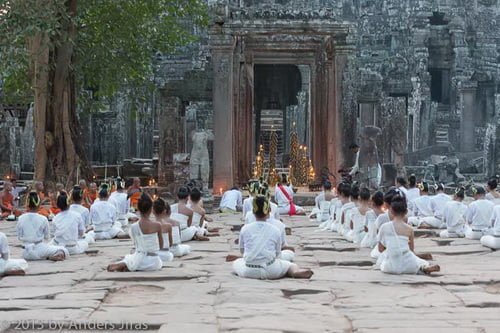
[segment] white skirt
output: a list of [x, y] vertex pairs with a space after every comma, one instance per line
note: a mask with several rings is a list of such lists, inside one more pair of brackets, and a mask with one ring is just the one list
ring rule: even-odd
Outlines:
[[500, 249], [500, 236], [486, 235], [481, 237], [480, 241], [483, 246], [496, 250]]
[[184, 242], [191, 241], [197, 233], [198, 229], [196, 226], [190, 226], [190, 227], [183, 229], [180, 231], [181, 235], [181, 241]]
[[367, 248], [372, 248], [377, 245], [377, 235], [370, 229], [369, 228], [369, 232], [365, 234], [363, 238], [360, 243], [360, 247]]
[[233, 270], [238, 276], [246, 278], [267, 280], [280, 279], [286, 275], [291, 265], [291, 263], [280, 259], [276, 259], [272, 264], [268, 266], [264, 265], [260, 268], [255, 268], [247, 266], [244, 259], [240, 258], [233, 263]]
[[191, 251], [191, 249], [189, 245], [182, 244], [178, 244], [170, 247], [170, 251], [173, 253], [174, 257], [181, 257], [186, 255], [190, 253]]
[[46, 260], [60, 252], [64, 252], [66, 258], [69, 256], [69, 252], [65, 247], [59, 246], [50, 245], [44, 242], [36, 244], [25, 244], [23, 252], [23, 258], [26, 260]]
[[464, 237], [464, 233], [463, 230], [459, 231], [458, 229], [454, 230], [448, 230], [448, 229], [440, 232], [440, 237], [443, 238], [462, 238]]
[[174, 257], [174, 254], [169, 250], [164, 250], [166, 249], [158, 251], [158, 254], [163, 263], [169, 262], [173, 261]]
[[[81, 254], [88, 250], [89, 246], [88, 242], [84, 239], [82, 239], [77, 241], [77, 243], [73, 246], [65, 246], [65, 247], [70, 255], [74, 255]], [[49, 244], [49, 245], [58, 246], [53, 239]]]
[[26, 260], [22, 259], [10, 259], [8, 260], [0, 259], [0, 276], [1, 276], [11, 271], [19, 270], [23, 270], [25, 271], [28, 267]]
[[483, 235], [484, 235], [483, 231], [478, 231], [474, 230], [468, 225], [466, 225], [465, 228], [464, 235], [465, 233], [465, 238], [475, 240], [480, 240]]
[[119, 235], [119, 234], [124, 233], [122, 226], [120, 222], [115, 222], [110, 229], [106, 230], [107, 231], [93, 232], [89, 232], [90, 235], [94, 237], [95, 240], [105, 240], [112, 239]]
[[162, 261], [158, 255], [151, 256], [144, 253], [135, 252], [135, 253], [124, 256], [126, 257], [120, 262], [124, 262], [126, 264], [129, 271], [156, 271], [161, 269], [163, 265]]
[[429, 266], [428, 262], [418, 257], [411, 251], [407, 251], [397, 260], [392, 260], [392, 258], [385, 253], [388, 251], [383, 251], [380, 255], [377, 261], [376, 265], [382, 272], [390, 274], [416, 274], [424, 268]]

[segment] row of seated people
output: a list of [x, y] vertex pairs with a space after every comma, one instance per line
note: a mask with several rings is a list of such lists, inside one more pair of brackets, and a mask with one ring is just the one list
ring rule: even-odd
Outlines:
[[[3, 251], [0, 261], [0, 275], [18, 273], [19, 269], [23, 270], [27, 267], [26, 260], [48, 260], [57, 261], [64, 260], [71, 255], [84, 253], [95, 240], [132, 237], [136, 241], [138, 233], [137, 227], [128, 225], [129, 221], [135, 221], [139, 218], [134, 214], [128, 213], [129, 209], [127, 196], [122, 187], [118, 184], [117, 191], [108, 196], [108, 185], [103, 185], [99, 192], [99, 198], [91, 205], [90, 210], [82, 205], [82, 189], [76, 185], [71, 192], [72, 205], [65, 191], [60, 192], [57, 199], [57, 206], [60, 210], [51, 221], [39, 213], [41, 199], [36, 191], [30, 192], [27, 197], [27, 212], [20, 216], [16, 228], [18, 238], [23, 245], [23, 261], [10, 260], [8, 253], [8, 247], [5, 237], [0, 237], [0, 245]], [[181, 237], [186, 241], [191, 240], [183, 235], [201, 234], [197, 229], [203, 229], [205, 212], [201, 204], [201, 193], [195, 188], [191, 193], [191, 199], [189, 203], [189, 211], [179, 204], [179, 213], [171, 214], [170, 207], [161, 199], [156, 200], [154, 214], [149, 214], [156, 223], [162, 224], [162, 245], [157, 252], [158, 257], [165, 262], [171, 261], [174, 256], [180, 257], [190, 253], [190, 247], [182, 243]], [[131, 264], [128, 270], [142, 270], [144, 266]], [[184, 194], [186, 190], [182, 188], [178, 195], [186, 202]], [[185, 227], [183, 222], [186, 211], [188, 214]], [[148, 212], [139, 211], [141, 218]], [[136, 248], [140, 249], [140, 245], [135, 244]], [[150, 197], [143, 192], [142, 196]], [[19, 267], [19, 261], [24, 265]], [[196, 239], [196, 235], [190, 238]], [[125, 233], [128, 228], [129, 234]]]
[[[399, 189], [393, 188], [386, 193], [376, 192], [371, 196], [369, 189], [365, 188], [360, 189], [348, 183], [340, 183], [337, 188], [338, 196], [334, 196], [330, 201], [324, 200], [318, 203], [322, 210], [316, 210], [316, 217], [320, 223], [320, 230], [336, 232], [347, 240], [355, 243], [362, 247], [372, 248], [370, 256], [377, 260], [375, 267], [385, 273], [398, 274], [416, 274], [420, 272], [429, 273], [441, 270], [438, 265], [432, 265], [426, 260], [431, 258], [430, 254], [416, 255], [414, 251], [414, 232], [412, 227], [407, 224], [408, 204], [404, 192]], [[331, 184], [325, 183], [325, 196], [327, 200], [331, 195]]]

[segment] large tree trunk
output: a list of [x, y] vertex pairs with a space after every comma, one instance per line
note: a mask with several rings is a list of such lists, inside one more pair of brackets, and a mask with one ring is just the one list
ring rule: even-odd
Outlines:
[[[67, 187], [77, 182], [77, 169], [81, 170], [79, 178], [90, 178], [91, 170], [87, 162], [83, 145], [80, 141], [82, 137], [76, 111], [76, 89], [74, 77], [72, 70], [73, 52], [73, 41], [76, 34], [76, 28], [71, 20], [63, 20], [62, 25], [65, 31], [59, 43], [48, 43], [45, 36], [36, 36], [32, 45], [35, 64], [35, 127], [35, 180], [62, 182]], [[70, 0], [66, 3], [71, 17], [75, 17], [77, 0]], [[49, 44], [56, 45], [52, 51], [47, 48]]]

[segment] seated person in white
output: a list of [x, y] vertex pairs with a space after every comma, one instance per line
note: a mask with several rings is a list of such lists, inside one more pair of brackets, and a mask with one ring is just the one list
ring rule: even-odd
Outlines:
[[429, 220], [434, 219], [434, 215], [433, 211], [431, 207], [431, 198], [429, 195], [429, 187], [428, 183], [424, 182], [419, 184], [420, 196], [412, 201], [410, 204], [413, 209], [413, 216], [408, 217], [408, 223], [414, 226], [421, 227], [419, 226], [426, 227], [423, 223], [427, 223]]
[[365, 228], [366, 219], [369, 212], [373, 212], [370, 207], [370, 190], [367, 188], [362, 188], [360, 191], [359, 199], [357, 207], [353, 208], [351, 212], [349, 224], [350, 229], [345, 235], [346, 240], [358, 244], [362, 241], [366, 233]]
[[417, 257], [414, 252], [414, 237], [413, 228], [406, 224], [405, 219], [407, 212], [407, 205], [405, 196], [397, 194], [392, 197], [391, 203], [390, 216], [392, 217], [392, 221], [381, 226], [378, 236], [378, 244], [380, 255], [375, 266], [385, 273], [394, 274], [415, 274], [422, 272], [429, 274], [440, 270], [439, 265], [431, 265], [426, 261]]
[[439, 229], [447, 227], [443, 220], [444, 210], [446, 203], [452, 200], [448, 195], [444, 193], [444, 185], [440, 183], [435, 186], [436, 194], [430, 197], [430, 206], [433, 212], [433, 216], [423, 218], [423, 222], [418, 226], [421, 228], [431, 228]]
[[117, 212], [115, 206], [108, 201], [108, 184], [102, 184], [98, 194], [100, 199], [95, 201], [90, 208], [90, 218], [91, 224], [94, 230], [92, 236], [97, 240], [103, 240], [116, 238], [123, 239], [130, 237], [123, 231], [121, 223], [116, 220], [117, 216]]
[[[274, 203], [270, 201], [271, 196], [269, 188], [267, 184], [268, 183], [263, 183], [263, 185], [259, 187], [257, 194], [257, 195], [261, 195], [266, 197], [269, 201], [271, 208], [270, 217], [281, 222], [280, 217], [278, 206]], [[252, 209], [245, 217], [245, 224], [251, 223], [256, 221], [256, 217], [253, 213], [253, 198], [252, 201]]]
[[129, 223], [128, 219], [128, 215], [130, 207], [130, 202], [127, 196], [128, 196], [126, 192], [122, 183], [121, 179], [119, 178], [116, 183], [116, 191], [112, 193], [109, 197], [108, 201], [115, 206], [117, 213], [117, 221], [123, 225], [121, 226], [125, 226]]
[[494, 203], [491, 201], [486, 199], [485, 196], [486, 193], [484, 188], [480, 186], [475, 186], [471, 188], [474, 195], [475, 201], [470, 204], [467, 211], [466, 216], [465, 237], [469, 239], [474, 239], [479, 240], [486, 232], [492, 226], [491, 219], [493, 211]]
[[111, 264], [107, 267], [107, 271], [114, 272], [141, 271], [156, 271], [161, 269], [163, 264], [161, 259], [158, 253], [163, 247], [162, 227], [160, 223], [152, 221], [150, 217], [152, 210], [153, 203], [151, 198], [147, 193], [142, 193], [138, 203], [138, 209], [140, 213], [140, 219], [130, 227], [130, 236], [134, 243], [135, 250], [133, 254], [126, 255], [123, 260], [117, 263]]
[[158, 253], [163, 263], [172, 261], [174, 258], [174, 254], [170, 251], [170, 247], [173, 242], [172, 231], [173, 227], [166, 213], [166, 207], [168, 204], [161, 198], [157, 198], [153, 203], [153, 211], [150, 216], [151, 220], [152, 220], [161, 224], [162, 230], [163, 247], [159, 251]]
[[407, 186], [407, 182], [405, 178], [403, 177], [397, 177], [396, 180], [396, 188], [400, 190], [405, 196], [406, 198], [407, 196], [407, 191], [408, 193]]
[[336, 198], [336, 194], [332, 192], [332, 183], [326, 180], [323, 184], [323, 190], [320, 194], [316, 196], [315, 201], [315, 206], [310, 214], [309, 218], [316, 219], [319, 224], [328, 220], [330, 216], [330, 207], [332, 199]]
[[6, 235], [4, 233], [0, 233], [0, 277], [7, 276], [21, 275], [25, 275], [25, 272], [28, 267], [26, 260], [22, 259], [10, 259], [10, 252]]
[[494, 206], [494, 208], [491, 220], [492, 220], [493, 227], [487, 231], [488, 234], [481, 237], [480, 241], [483, 246], [496, 250], [500, 249], [500, 205]]
[[500, 204], [500, 194], [497, 190], [498, 185], [498, 181], [496, 177], [493, 177], [488, 181], [487, 186], [487, 193], [485, 197], [487, 200], [491, 200], [492, 201], [496, 204]]
[[[172, 236], [171, 243], [169, 238], [170, 252], [176, 257], [181, 257], [186, 255], [191, 252], [191, 247], [186, 244], [182, 244], [180, 226], [180, 222], [171, 218], [172, 212], [172, 206], [177, 210], [177, 204], [171, 206], [166, 202], [164, 202], [165, 207], [164, 211], [161, 209], [158, 210], [158, 214], [154, 217], [162, 220], [161, 224], [170, 224], [172, 229], [171, 238]], [[164, 241], [166, 238], [165, 232], [169, 229], [167, 228], [162, 229], [163, 235]], [[175, 216], [179, 213], [174, 213]], [[164, 242], [164, 249], [165, 247], [165, 241]]]
[[367, 212], [365, 222], [365, 234], [363, 238], [360, 243], [360, 247], [372, 248], [377, 245], [377, 228], [375, 224], [376, 220], [380, 215], [384, 213], [383, 207], [384, 205], [384, 194], [380, 191], [376, 191], [371, 197], [371, 210]]
[[52, 245], [60, 246], [64, 246], [71, 255], [84, 253], [89, 248], [89, 243], [84, 239], [80, 239], [84, 236], [85, 230], [85, 224], [81, 217], [81, 215], [74, 211], [70, 211], [68, 203], [69, 199], [67, 193], [64, 191], [60, 191], [56, 203], [57, 207], [61, 210], [54, 218], [52, 222], [54, 226], [54, 237], [51, 242]]
[[[396, 195], [401, 195], [402, 192], [397, 189], [393, 187], [389, 191], [384, 194], [384, 208], [383, 206], [384, 213], [380, 214], [376, 219], [374, 223], [374, 227], [378, 237], [378, 233], [379, 233], [382, 226], [390, 221], [389, 211], [391, 206], [392, 198]], [[378, 243], [378, 239], [377, 237], [377, 242], [370, 253], [370, 256], [376, 260], [380, 255]]]
[[292, 185], [287, 183], [287, 178], [286, 174], [282, 174], [282, 181], [277, 183], [275, 189], [275, 200], [278, 206], [279, 214], [292, 216], [297, 215], [305, 215], [305, 211], [302, 207], [295, 205], [294, 200], [293, 202], [294, 193]]
[[47, 218], [37, 213], [39, 210], [41, 201], [37, 192], [29, 192], [27, 199], [28, 212], [20, 216], [16, 228], [18, 238], [23, 244], [24, 249], [23, 254], [23, 258], [26, 260], [44, 260], [61, 261], [69, 256], [69, 252], [65, 247], [59, 246], [53, 246], [43, 242], [49, 238], [49, 224]]
[[338, 234], [343, 236], [349, 232], [350, 228], [350, 217], [352, 213], [353, 209], [357, 207], [359, 196], [359, 186], [356, 184], [352, 184], [350, 192], [350, 202], [349, 202], [342, 206], [340, 215], [340, 219], [337, 230]]
[[253, 199], [258, 193], [260, 186], [260, 185], [259, 181], [250, 181], [248, 185], [249, 197], [244, 200], [243, 199], [242, 210], [242, 220], [244, 220], [246, 216], [249, 212], [252, 212]]
[[209, 233], [207, 220], [206, 217], [206, 212], [203, 207], [201, 197], [202, 193], [198, 188], [194, 187], [190, 192], [190, 199], [188, 204], [188, 208], [190, 208], [193, 212], [192, 225], [198, 229], [197, 234], [204, 236], [218, 236], [218, 233]]
[[320, 228], [323, 230], [327, 230], [337, 232], [340, 224], [342, 207], [350, 202], [351, 186], [348, 182], [340, 182], [337, 187], [338, 198], [331, 201], [330, 208], [330, 217], [328, 221], [324, 224], [320, 224]]
[[270, 207], [268, 199], [263, 196], [257, 196], [254, 200], [254, 208], [253, 213], [256, 215], [257, 221], [244, 226], [241, 230], [239, 240], [239, 245], [243, 258], [237, 259], [233, 264], [233, 269], [236, 274], [241, 277], [257, 279], [278, 279], [287, 276], [295, 278], [310, 278], [314, 273], [310, 270], [304, 270], [299, 268], [296, 264], [280, 259], [282, 241], [282, 237], [279, 229], [266, 221], [269, 219]]
[[420, 190], [417, 186], [416, 176], [414, 175], [410, 175], [408, 179], [408, 188], [406, 192], [406, 197], [408, 205], [409, 211], [409, 212], [408, 216], [412, 216], [413, 212], [412, 211], [412, 204], [413, 200], [414, 200], [420, 196]]
[[230, 190], [225, 192], [224, 193], [219, 206], [219, 211], [222, 213], [235, 213], [242, 210], [243, 201], [241, 192], [239, 191], [238, 187], [234, 187]]
[[465, 195], [465, 188], [459, 186], [455, 192], [454, 199], [446, 203], [444, 208], [443, 217], [443, 221], [446, 225], [446, 230], [441, 231], [440, 237], [445, 238], [453, 238], [464, 237], [465, 228], [466, 220], [467, 206], [463, 202]]
[[170, 216], [170, 218], [179, 222], [181, 237], [182, 242], [187, 242], [192, 240], [205, 241], [209, 241], [209, 238], [204, 236], [204, 230], [198, 226], [193, 225], [193, 217], [194, 213], [192, 209], [188, 207], [188, 201], [190, 193], [188, 187], [182, 186], [184, 187], [180, 187], [177, 194], [178, 204], [173, 205], [172, 213]]
[[84, 223], [86, 229], [90, 227], [90, 210], [82, 205], [83, 197], [83, 190], [80, 186], [76, 185], [75, 185], [71, 193], [71, 198], [73, 203], [70, 206], [69, 210], [78, 213], [81, 217]]

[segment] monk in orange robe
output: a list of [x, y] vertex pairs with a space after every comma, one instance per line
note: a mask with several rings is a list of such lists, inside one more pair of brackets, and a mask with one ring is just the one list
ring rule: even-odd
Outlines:
[[22, 214], [21, 213], [21, 212], [14, 207], [14, 197], [11, 193], [12, 189], [12, 184], [9, 182], [5, 182], [4, 185], [4, 189], [0, 194], [0, 202], [1, 214], [2, 218], [4, 218], [10, 215], [15, 215], [16, 217]]
[[97, 198], [97, 193], [98, 195], [97, 188], [97, 184], [93, 182], [90, 184], [88, 189], [84, 189], [83, 194], [83, 204], [86, 208], [90, 208], [90, 207], [94, 202]]
[[38, 180], [35, 184], [35, 191], [37, 192], [40, 199], [40, 207], [38, 211], [38, 213], [46, 217], [47, 217], [51, 214], [50, 209], [51, 205], [50, 204], [50, 199], [49, 197], [45, 195], [45, 190], [43, 182], [39, 181]]
[[137, 210], [138, 206], [138, 201], [142, 194], [142, 190], [140, 186], [140, 179], [136, 177], [136, 178], [133, 179], [133, 184], [128, 188], [127, 195], [128, 199], [130, 199], [130, 206]]

